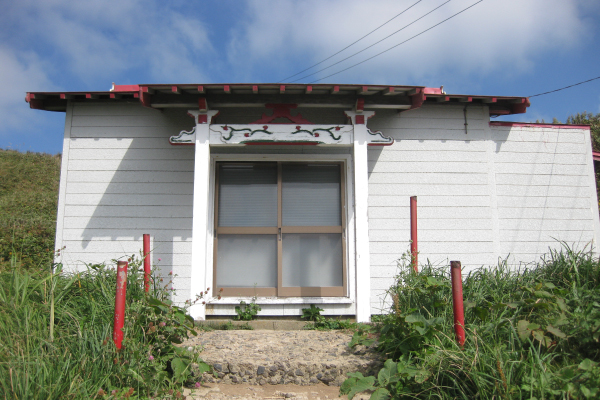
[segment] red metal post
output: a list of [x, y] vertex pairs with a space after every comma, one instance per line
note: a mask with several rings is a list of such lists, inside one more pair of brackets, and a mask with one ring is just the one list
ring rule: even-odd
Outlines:
[[451, 276], [452, 286], [453, 302], [454, 324], [457, 341], [462, 348], [464, 345], [465, 340], [464, 319], [463, 293], [462, 288], [461, 265], [461, 261], [451, 261]]
[[128, 263], [124, 261], [119, 261], [117, 264], [117, 278], [116, 287], [115, 308], [114, 317], [113, 340], [118, 350], [120, 350], [122, 346], [124, 321], [125, 313], [126, 298], [127, 274]]
[[150, 282], [151, 267], [150, 264], [150, 238], [149, 234], [143, 234], [143, 243], [144, 265], [144, 282], [145, 292], [149, 292]]
[[411, 232], [411, 259], [413, 266], [414, 271], [418, 273], [418, 251], [417, 228], [417, 196], [411, 196], [410, 199], [410, 210]]

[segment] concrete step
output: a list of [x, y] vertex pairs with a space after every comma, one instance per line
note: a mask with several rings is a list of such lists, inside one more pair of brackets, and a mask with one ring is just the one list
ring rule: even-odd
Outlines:
[[201, 355], [204, 361], [213, 366], [218, 377], [206, 373], [204, 379], [209, 382], [230, 384], [245, 383], [262, 385], [273, 384], [315, 385], [321, 383], [339, 386], [347, 377], [347, 372], [361, 372], [366, 375], [375, 373], [382, 367], [383, 363], [378, 353], [374, 351], [375, 344], [369, 347], [359, 346], [352, 348], [348, 347], [352, 334], [340, 331], [274, 330], [200, 331], [198, 336], [187, 340], [184, 346], [202, 346], [204, 350]]
[[254, 330], [284, 330], [288, 331], [297, 330], [302, 330], [309, 323], [306, 321], [279, 319], [252, 320], [250, 321], [240, 321], [228, 319], [208, 319], [210, 320], [195, 321], [196, 326], [207, 326], [216, 329], [220, 329], [223, 325], [231, 324], [236, 327], [245, 326], [249, 326]]

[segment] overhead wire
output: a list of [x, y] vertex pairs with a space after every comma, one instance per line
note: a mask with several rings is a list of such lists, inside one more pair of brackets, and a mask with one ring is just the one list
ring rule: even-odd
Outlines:
[[375, 58], [403, 44], [417, 37], [434, 28], [451, 19], [473, 7], [478, 4], [485, 0], [480, 0], [475, 3], [469, 6], [447, 18], [425, 30], [413, 36], [408, 39], [389, 48], [377, 54], [351, 66], [319, 79], [309, 83], [315, 83], [321, 81], [330, 77], [346, 71], [357, 66]]
[[560, 91], [576, 86], [589, 82], [599, 79], [600, 79], [600, 76], [590, 79], [574, 84], [561, 88], [550, 91], [545, 92], [534, 95], [528, 96], [529, 97], [535, 97], [544, 95]]
[[436, 7], [420, 17], [408, 24], [376, 42], [349, 56], [330, 65], [314, 72], [297, 79], [291, 82], [292, 83], [297, 82], [303, 79], [311, 76], [328, 69], [345, 61], [363, 52], [387, 39], [396, 34], [427, 16], [448, 3], [453, 0], [448, 0]]
[[317, 66], [339, 54], [367, 37], [384, 26], [398, 17], [419, 3], [424, 0], [418, 0], [410, 6], [387, 21], [379, 26], [360, 38], [337, 52], [317, 63], [277, 82], [278, 83], [285, 81], [294, 77]]

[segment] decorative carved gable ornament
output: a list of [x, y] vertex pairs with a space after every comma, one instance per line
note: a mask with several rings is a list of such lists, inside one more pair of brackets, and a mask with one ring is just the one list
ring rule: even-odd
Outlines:
[[[266, 108], [274, 110], [270, 116], [263, 113], [261, 118], [249, 124], [210, 124], [210, 145], [292, 144], [313, 145], [350, 145], [353, 141], [354, 125], [316, 125], [303, 118], [301, 114], [291, 115], [290, 109], [297, 108], [297, 104], [267, 104]], [[193, 145], [195, 141], [196, 126], [191, 131], [182, 130], [177, 136], [171, 136], [169, 142], [173, 145]], [[381, 146], [394, 144], [393, 138], [384, 136], [382, 132], [367, 130], [369, 137], [369, 145]], [[207, 111], [194, 111], [193, 114], [198, 114], [197, 124], [208, 123], [208, 118], [202, 118]], [[272, 122], [281, 118], [287, 119], [291, 123], [284, 123]]]

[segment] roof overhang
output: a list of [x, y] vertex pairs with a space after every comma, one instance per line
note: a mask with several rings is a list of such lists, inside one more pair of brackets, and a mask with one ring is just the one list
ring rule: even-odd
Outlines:
[[143, 106], [157, 109], [172, 108], [197, 108], [200, 97], [209, 102], [211, 108], [236, 107], [263, 107], [268, 103], [293, 103], [300, 107], [324, 107], [351, 109], [356, 107], [358, 101], [363, 109], [394, 109], [400, 111], [418, 108], [423, 104], [484, 104], [489, 106], [491, 116], [524, 113], [530, 104], [529, 99], [524, 97], [477, 96], [473, 95], [447, 94], [440, 88], [431, 88], [420, 86], [350, 85], [322, 84], [315, 85], [305, 84], [162, 84], [114, 85], [110, 91], [80, 92], [28, 92], [25, 99], [30, 104], [30, 108], [51, 111], [66, 111], [68, 101], [101, 101], [105, 102], [128, 101], [139, 101]]

